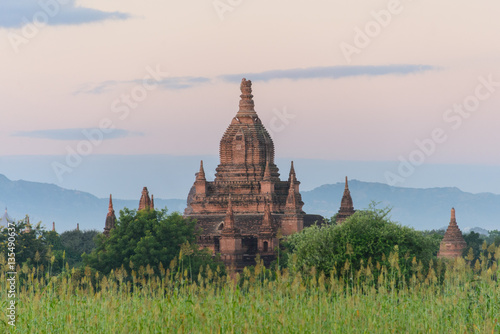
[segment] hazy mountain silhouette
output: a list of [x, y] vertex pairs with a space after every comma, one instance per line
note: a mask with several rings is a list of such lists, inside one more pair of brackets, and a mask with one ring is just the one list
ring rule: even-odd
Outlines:
[[[500, 229], [500, 195], [488, 193], [473, 194], [464, 192], [456, 188], [432, 188], [424, 189], [393, 187], [385, 184], [350, 180], [349, 186], [355, 209], [363, 209], [368, 207], [371, 201], [381, 202], [378, 207], [382, 208], [386, 206], [392, 207], [391, 218], [405, 225], [412, 226], [419, 230], [432, 229], [439, 229], [447, 227], [450, 220], [450, 211], [453, 206], [456, 210], [457, 220], [460, 228], [482, 227], [488, 230]], [[311, 191], [303, 192], [302, 196], [305, 203], [304, 210], [309, 213], [316, 213], [330, 218], [338, 211], [344, 188], [344, 182], [330, 185], [323, 185]]]
[[[23, 181], [12, 181], [0, 174], [0, 205], [8, 208], [9, 216], [17, 220], [24, 218], [27, 213], [32, 223], [40, 221], [48, 228], [52, 227], [52, 221], [56, 222], [56, 230], [60, 232], [76, 228], [76, 224], [80, 223], [80, 229], [103, 229], [108, 208], [109, 198], [100, 199], [93, 195], [85, 192], [65, 189], [52, 184]], [[166, 207], [171, 211], [184, 211], [186, 200], [171, 199], [167, 200], [155, 198], [155, 208], [162, 208]], [[117, 216], [119, 216], [119, 211], [125, 207], [137, 210], [140, 197], [140, 188], [137, 200], [127, 200], [113, 199], [114, 208]]]
[[[450, 209], [455, 206], [459, 227], [465, 231], [473, 227], [479, 227], [489, 230], [500, 229], [500, 196], [488, 193], [474, 194], [463, 192], [457, 188], [436, 188], [424, 189], [392, 187], [385, 184], [349, 180], [349, 186], [356, 210], [367, 208], [371, 201], [381, 202], [378, 207], [392, 206], [391, 219], [418, 229], [439, 229], [447, 227], [450, 217]], [[65, 189], [52, 184], [23, 181], [12, 181], [0, 174], [0, 205], [7, 208], [11, 218], [22, 219], [29, 213], [32, 222], [42, 221], [47, 228], [51, 228], [51, 222], [56, 221], [56, 228], [59, 232], [74, 229], [79, 222], [81, 229], [103, 229], [108, 207], [108, 198], [100, 198], [82, 191]], [[338, 211], [344, 187], [344, 183], [319, 186], [313, 190], [301, 192], [305, 203], [304, 210], [308, 213], [320, 214], [329, 218]], [[167, 207], [170, 212], [175, 211], [183, 212], [186, 204], [186, 199], [163, 199], [155, 198], [155, 208]], [[133, 209], [139, 207], [140, 189], [136, 200], [113, 199], [114, 207], [118, 217], [120, 209], [127, 207]]]

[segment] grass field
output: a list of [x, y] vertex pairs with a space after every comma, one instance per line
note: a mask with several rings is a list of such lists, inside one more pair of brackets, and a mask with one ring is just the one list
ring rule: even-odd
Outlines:
[[[187, 279], [187, 270], [183, 273], [164, 271], [160, 277], [151, 275], [152, 271], [147, 268], [135, 273], [130, 281], [125, 282], [126, 273], [119, 269], [106, 277], [97, 277], [88, 269], [81, 278], [68, 272], [53, 278], [46, 274], [36, 279], [36, 271], [24, 271], [25, 279], [17, 294], [17, 327], [8, 326], [6, 316], [1, 317], [0, 332], [37, 333], [500, 333], [500, 293], [498, 261], [487, 261], [471, 266], [462, 258], [453, 262], [443, 263], [440, 270], [432, 269], [425, 273], [416, 267], [409, 280], [402, 279], [399, 267], [382, 266], [378, 271], [367, 266], [354, 273], [347, 271], [338, 275], [334, 273], [329, 277], [312, 273], [306, 275], [290, 271], [272, 272], [259, 265], [253, 271], [247, 270], [233, 277], [219, 277], [211, 272], [206, 272], [196, 280]], [[0, 281], [2, 306], [6, 313], [8, 288], [5, 273]]]

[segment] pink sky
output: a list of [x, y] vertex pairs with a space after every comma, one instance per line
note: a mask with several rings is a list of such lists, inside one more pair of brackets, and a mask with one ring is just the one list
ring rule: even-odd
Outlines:
[[[443, 117], [448, 109], [474, 95], [482, 77], [500, 83], [500, 48], [498, 41], [500, 3], [494, 0], [477, 2], [449, 0], [441, 1], [325, 1], [308, 2], [293, 0], [285, 2], [257, 0], [253, 1], [170, 1], [92, 0], [68, 4], [75, 13], [82, 8], [93, 9], [92, 16], [104, 12], [118, 12], [124, 15], [88, 23], [58, 24], [68, 15], [62, 9], [26, 43], [13, 48], [12, 35], [24, 36], [25, 30], [4, 24], [0, 31], [0, 98], [2, 102], [0, 129], [0, 155], [66, 155], [68, 147], [76, 149], [78, 141], [41, 138], [32, 134], [52, 130], [96, 128], [104, 118], [125, 134], [93, 146], [91, 154], [169, 154], [178, 155], [217, 154], [219, 139], [237, 110], [240, 84], [224, 79], [226, 75], [283, 70], [325, 68], [349, 66], [424, 65], [432, 69], [408, 74], [358, 75], [339, 78], [320, 77], [253, 80], [256, 110], [269, 130], [277, 112], [285, 111], [295, 117], [272, 133], [278, 156], [338, 160], [398, 160], [399, 156], [408, 157], [417, 147], [414, 141], [430, 138], [433, 130], [440, 127], [448, 139], [436, 146], [435, 152], [426, 158], [426, 163], [466, 163], [500, 165], [500, 157], [496, 143], [500, 142], [500, 85], [455, 129]], [[148, 91], [147, 97], [122, 120], [113, 110], [113, 103], [123, 94], [130, 94], [148, 73], [148, 68], [160, 68], [174, 84], [179, 84], [179, 78], [204, 78], [199, 80], [183, 79], [192, 87], [175, 90], [170, 86]], [[370, 43], [346, 60], [341, 48], [342, 42], [355, 46], [356, 28], [375, 27], [379, 24], [380, 31], [371, 32]], [[392, 8], [394, 13], [384, 25], [376, 23], [373, 11], [381, 15]], [[219, 14], [213, 5], [226, 4], [227, 11]], [[94, 88], [104, 88], [98, 93], [87, 93]], [[22, 14], [30, 20], [33, 11]]]

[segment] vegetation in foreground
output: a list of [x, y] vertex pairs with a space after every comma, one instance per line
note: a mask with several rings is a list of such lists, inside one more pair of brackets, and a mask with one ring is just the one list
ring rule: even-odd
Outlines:
[[[294, 333], [331, 332], [335, 333], [440, 332], [500, 333], [500, 289], [499, 284], [500, 248], [495, 244], [479, 243], [468, 251], [466, 257], [454, 261], [435, 259], [440, 239], [437, 233], [423, 233], [400, 226], [387, 218], [388, 210], [371, 209], [357, 213], [340, 226], [313, 227], [288, 238], [273, 269], [265, 269], [259, 259], [256, 266], [236, 275], [226, 275], [224, 267], [194, 245], [196, 231], [193, 222], [185, 221], [177, 214], [167, 215], [165, 210], [153, 210], [146, 212], [124, 211], [109, 239], [95, 238], [95, 249], [87, 256], [81, 251], [75, 254], [74, 262], [83, 260], [87, 266], [71, 267], [65, 249], [57, 251], [58, 234], [33, 231], [22, 235], [24, 254], [34, 253], [28, 240], [35, 233], [40, 233], [34, 245], [47, 252], [40, 252], [17, 267], [18, 277], [16, 296], [17, 327], [13, 328], [0, 317], [0, 331], [27, 333], [121, 333], [125, 332], [158, 333], [184, 332], [195, 333], [262, 333], [279, 332]], [[3, 309], [7, 308], [7, 268], [4, 256], [0, 256], [0, 299]], [[66, 240], [82, 239], [80, 235], [67, 234]]]
[[[408, 283], [401, 278], [402, 274], [397, 265], [382, 268], [377, 276], [370, 273], [377, 272], [373, 266], [363, 266], [351, 276], [347, 271], [343, 274], [326, 276], [313, 271], [307, 275], [292, 270], [268, 271], [260, 264], [233, 277], [219, 275], [208, 267], [206, 271], [202, 269], [196, 281], [189, 279], [188, 270], [165, 270], [156, 276], [144, 269], [133, 275], [130, 281], [125, 280], [130, 275], [122, 268], [104, 277], [99, 277], [88, 269], [82, 278], [66, 273], [57, 277], [43, 276], [37, 279], [35, 270], [29, 273], [27, 283], [21, 287], [17, 297], [17, 326], [14, 330], [3, 321], [0, 330], [23, 333], [392, 333], [429, 333], [500, 333], [500, 286], [498, 282], [500, 250], [499, 246], [489, 257], [497, 260], [489, 267], [484, 261], [473, 267], [462, 258], [437, 263], [442, 272], [436, 272], [432, 267], [427, 273], [416, 265]], [[7, 287], [5, 274], [1, 273], [0, 288], [4, 301]], [[396, 258], [398, 253], [392, 252], [391, 257]], [[90, 283], [97, 278], [98, 284]]]

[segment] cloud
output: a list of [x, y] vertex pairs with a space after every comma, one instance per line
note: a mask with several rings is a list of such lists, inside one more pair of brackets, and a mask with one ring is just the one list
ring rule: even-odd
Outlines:
[[[210, 82], [211, 79], [203, 77], [169, 77], [156, 82], [160, 88], [171, 90], [186, 89], [203, 83]], [[121, 81], [110, 80], [106, 81], [100, 83], [88, 84], [83, 85], [74, 92], [75, 95], [82, 94], [100, 94], [106, 92], [119, 85], [124, 84], [134, 84], [143, 85], [143, 79], [139, 80], [135, 80]]]
[[346, 77], [361, 76], [403, 75], [433, 70], [438, 68], [427, 65], [384, 65], [382, 66], [342, 66], [316, 67], [297, 69], [277, 70], [273, 70], [256, 73], [250, 73], [232, 74], [219, 76], [222, 80], [232, 82], [238, 82], [245, 77], [255, 81], [268, 81], [278, 79], [289, 79], [293, 80], [314, 79], [338, 79]]
[[131, 15], [120, 12], [106, 12], [94, 9], [82, 7], [75, 4], [75, 0], [44, 0], [40, 1], [30, 0], [0, 0], [0, 27], [9, 28], [20, 28], [29, 23], [38, 22], [44, 23], [50, 25], [76, 25], [113, 19], [118, 20], [128, 19]]
[[100, 137], [99, 133], [103, 136], [103, 140], [115, 139], [120, 138], [138, 136], [144, 136], [144, 133], [138, 132], [133, 132], [122, 129], [110, 129], [111, 132], [105, 133], [97, 128], [71, 128], [67, 129], [53, 129], [29, 131], [20, 131], [12, 134], [12, 136], [32, 138], [68, 141], [75, 140], [89, 140], [89, 137], [96, 139]]
[[[243, 77], [256, 81], [267, 81], [279, 79], [304, 80], [305, 79], [336, 79], [357, 76], [405, 75], [440, 69], [436, 67], [428, 65], [386, 65], [382, 66], [345, 66], [315, 67], [299, 69], [273, 70], [256, 73], [247, 73], [220, 75], [216, 78], [229, 82], [240, 82]], [[212, 78], [200, 77], [169, 77], [158, 82], [159, 87], [170, 90], [183, 89], [191, 88], [198, 85], [212, 81]], [[99, 83], [89, 84], [83, 85], [74, 92], [75, 95], [80, 94], [100, 94], [108, 91], [118, 85], [125, 84], [142, 84], [144, 80], [139, 80], [118, 81], [110, 80]]]

